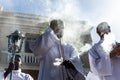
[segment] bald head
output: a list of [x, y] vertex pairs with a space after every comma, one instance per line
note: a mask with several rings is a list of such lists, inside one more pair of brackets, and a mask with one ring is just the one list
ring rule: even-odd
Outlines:
[[64, 28], [64, 24], [62, 20], [58, 19], [58, 21], [56, 18], [54, 21], [53, 19], [50, 23], [50, 27], [53, 29], [55, 29], [57, 27]]
[[50, 22], [50, 27], [54, 32], [57, 36], [59, 38], [61, 38], [63, 35], [64, 24], [62, 20], [55, 20], [57, 19], [53, 20]]
[[102, 37], [105, 35], [103, 34], [109, 34], [107, 33], [111, 32], [110, 27], [107, 22], [100, 22], [102, 23], [98, 24], [97, 29], [96, 29], [99, 36]]

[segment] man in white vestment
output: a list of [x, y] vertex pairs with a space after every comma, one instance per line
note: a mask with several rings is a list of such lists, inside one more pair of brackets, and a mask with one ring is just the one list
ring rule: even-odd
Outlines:
[[81, 61], [80, 60], [79, 54], [78, 53], [71, 45], [67, 44], [65, 44], [61, 43], [61, 39], [63, 35], [64, 24], [62, 20], [57, 19], [50, 21], [50, 27], [47, 28], [44, 34], [40, 35], [36, 40], [35, 42], [31, 42], [30, 47], [33, 52], [34, 53], [36, 57], [40, 59], [40, 68], [39, 73], [38, 80], [85, 80], [84, 74]]
[[[96, 78], [100, 78], [99, 79], [100, 80], [120, 80], [120, 55], [119, 57], [120, 53], [120, 49], [119, 46], [116, 50], [115, 47], [117, 44], [115, 40], [115, 36], [111, 33], [111, 31], [110, 27], [107, 22], [103, 22], [99, 24], [96, 29], [97, 32], [100, 37], [100, 41], [98, 43], [94, 44], [92, 48], [90, 49], [89, 54], [89, 60], [91, 73], [95, 76], [96, 74]], [[98, 80], [98, 79], [93, 79], [94, 80]], [[90, 78], [90, 76], [88, 77]], [[91, 77], [92, 78], [92, 75]]]

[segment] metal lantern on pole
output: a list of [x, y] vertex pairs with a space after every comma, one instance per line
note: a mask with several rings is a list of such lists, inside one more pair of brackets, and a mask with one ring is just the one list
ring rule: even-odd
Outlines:
[[[20, 31], [17, 30], [15, 31], [9, 35], [7, 36], [8, 40], [8, 52], [12, 53], [12, 56], [10, 62], [12, 62], [14, 65], [14, 62], [15, 54], [20, 52], [22, 47], [23, 41], [25, 37]], [[10, 75], [10, 80], [12, 80], [12, 71]]]

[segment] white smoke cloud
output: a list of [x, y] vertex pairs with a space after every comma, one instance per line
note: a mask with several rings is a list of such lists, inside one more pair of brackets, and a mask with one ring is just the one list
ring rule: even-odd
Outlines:
[[[53, 0], [55, 1], [49, 0], [43, 0], [45, 1], [40, 1], [40, 2], [42, 5], [44, 10], [44, 14], [50, 17], [55, 18], [60, 18], [64, 19], [62, 18], [69, 20], [83, 20], [87, 21], [94, 26], [95, 29], [96, 27], [100, 22], [104, 21], [108, 22], [111, 27], [112, 31], [116, 36], [117, 41], [120, 41], [119, 27], [120, 23], [119, 25], [120, 15], [119, 17], [120, 11], [120, 7], [119, 3], [120, 5], [120, 0], [68, 0], [70, 1], [66, 0]], [[96, 35], [96, 31], [94, 28], [92, 32], [93, 43], [96, 43], [97, 42], [99, 38], [97, 34]], [[36, 12], [40, 13], [38, 11], [38, 10]], [[36, 0], [38, 1], [40, 0]], [[72, 27], [71, 29], [73, 29]]]
[[[86, 16], [82, 14], [81, 10], [81, 6], [80, 5], [79, 0], [69, 0], [69, 3], [68, 0], [58, 0], [55, 2], [51, 2], [51, 0], [45, 0], [46, 5], [50, 6], [44, 9], [46, 10], [44, 11], [48, 12], [47, 16], [53, 19], [54, 18], [58, 18], [63, 20], [65, 24], [64, 34], [63, 41], [71, 44], [77, 46], [77, 48], [81, 48], [79, 47], [83, 46], [83, 43], [80, 43], [80, 37], [82, 33], [85, 33], [90, 32], [90, 28], [93, 26], [89, 26], [90, 21], [89, 23], [88, 18], [86, 18]], [[83, 23], [85, 24], [83, 25], [81, 21], [85, 22]], [[83, 21], [87, 20], [86, 22]]]
[[[15, 11], [16, 7], [24, 6], [26, 7], [19, 10], [25, 9], [23, 13], [29, 12], [30, 10], [33, 11], [34, 14], [46, 16], [54, 18], [60, 18], [70, 20], [83, 20], [87, 21], [94, 26], [94, 28], [92, 32], [93, 43], [95, 43], [97, 42], [99, 38], [95, 31], [96, 26], [101, 22], [104, 21], [108, 22], [111, 27], [112, 31], [115, 35], [118, 42], [120, 42], [120, 36], [119, 32], [120, 18], [119, 13], [120, 15], [120, 0], [42, 0], [44, 1], [38, 0], [25, 0], [27, 1], [22, 0], [18, 1], [8, 0], [1, 0], [0, 3], [1, 7], [3, 5], [4, 10], [7, 10], [7, 8], [11, 8], [11, 11]], [[72, 30], [73, 31], [71, 32], [76, 34], [76, 32], [72, 32], [77, 28], [70, 27]], [[72, 33], [70, 36], [69, 34], [68, 37], [75, 37]], [[22, 3], [20, 4], [22, 5], [16, 6], [17, 1], [18, 3]], [[24, 2], [27, 3], [28, 1], [29, 5], [25, 6]], [[69, 33], [68, 31], [65, 32]], [[10, 9], [9, 10], [10, 12]]]
[[[88, 26], [90, 22], [88, 18], [85, 14], [83, 14], [81, 10], [82, 10], [81, 8], [80, 1], [78, 0], [51, 0], [25, 0], [25, 1], [23, 0], [17, 2], [17, 1], [15, 1], [9, 0], [9, 3], [6, 3], [5, 1], [6, 5], [8, 4], [9, 8], [10, 6], [13, 11], [14, 11], [14, 9], [18, 8], [18, 11], [22, 11], [22, 9], [26, 9], [28, 10], [23, 10], [28, 12], [33, 11], [33, 13], [38, 15], [38, 14], [40, 15], [47, 16], [51, 19], [56, 18], [62, 19], [65, 23], [65, 28], [63, 40], [68, 43], [77, 44], [79, 48], [82, 44], [83, 47], [83, 45], [84, 44], [80, 43], [80, 34], [83, 33], [88, 33], [90, 28], [92, 27], [90, 26]], [[79, 22], [83, 20], [83, 21], [87, 21], [86, 26], [81, 25], [81, 22]], [[23, 4], [22, 1], [23, 1], [25, 2]], [[3, 5], [4, 3], [4, 2], [2, 3]], [[20, 5], [19, 5], [20, 3], [22, 4]], [[36, 3], [36, 5], [33, 4]], [[29, 2], [29, 6], [28, 4]], [[25, 7], [22, 7], [23, 6]], [[32, 7], [34, 8], [31, 8]]]
[[[54, 3], [49, 0], [44, 0], [47, 1], [50, 3], [48, 9], [49, 7], [49, 10], [48, 15], [53, 18], [60, 18], [64, 19], [62, 18], [69, 20], [83, 20], [88, 21], [92, 26], [93, 24], [94, 28], [92, 32], [93, 43], [96, 43], [99, 39], [98, 34], [97, 36], [96, 31], [95, 29], [98, 24], [103, 21], [109, 22], [108, 23], [111, 27], [112, 32], [116, 35], [117, 42], [118, 41], [120, 41], [120, 37], [119, 39], [120, 34], [118, 34], [119, 32], [119, 24], [120, 26], [119, 22], [120, 16], [119, 17], [120, 12], [120, 8], [119, 10], [120, 4], [119, 6], [120, 2], [119, 0], [93, 0], [87, 1], [89, 0], [84, 0], [86, 4], [84, 5], [80, 5], [83, 4], [81, 0], [69, 0], [69, 3], [68, 0], [59, 0], [55, 1], [59, 4], [55, 5], [52, 4]], [[73, 38], [76, 36], [72, 36], [73, 34], [66, 36], [69, 37], [73, 37]], [[73, 32], [75, 28], [73, 28], [71, 27], [72, 32]], [[57, 7], [55, 8], [53, 10], [53, 7]], [[67, 30], [66, 33], [69, 33]], [[86, 8], [83, 7], [88, 7]], [[74, 34], [76, 34], [75, 32]], [[70, 29], [69, 30], [70, 32]]]
[[[120, 12], [120, 8], [119, 10], [120, 5], [118, 4], [120, 4], [120, 0], [99, 0], [101, 1], [95, 0], [91, 0], [93, 1], [92, 4], [93, 6], [94, 4], [95, 8], [93, 8], [92, 12], [89, 13], [88, 11], [88, 14], [86, 13], [87, 16], [89, 16], [90, 21], [93, 23], [95, 29], [96, 27], [99, 23], [104, 21], [108, 22], [108, 23], [111, 27], [112, 32], [115, 34], [116, 38], [116, 40], [120, 42], [120, 36], [119, 32], [120, 26], [119, 28], [120, 22], [119, 23], [120, 19], [120, 15], [119, 17]], [[94, 29], [92, 33], [93, 43], [96, 43], [97, 42], [99, 38], [97, 34], [96, 35], [96, 30]]]
[[116, 43], [115, 36], [113, 33], [108, 33], [110, 34], [105, 34], [104, 36], [104, 40], [102, 44], [101, 45], [106, 53], [109, 55], [109, 54], [113, 48], [113, 47]]
[[[75, 20], [80, 19], [80, 13], [81, 15], [80, 11], [80, 7], [81, 8], [79, 4], [78, 5], [77, 0], [72, 1], [74, 0], [69, 0], [69, 3], [68, 0], [57, 0], [57, 5], [53, 5], [49, 6], [50, 8], [48, 9], [51, 9], [51, 13], [48, 13], [49, 16], [53, 18], [62, 18], [63, 20], [63, 18], [71, 20], [72, 18], [72, 20], [75, 19]], [[54, 10], [54, 8], [55, 8], [55, 9]]]

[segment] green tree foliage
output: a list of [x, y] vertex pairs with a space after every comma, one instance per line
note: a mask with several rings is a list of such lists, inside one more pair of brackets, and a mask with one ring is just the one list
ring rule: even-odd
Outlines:
[[43, 34], [45, 31], [49, 26], [50, 22], [45, 22], [47, 23], [43, 23], [42, 26], [41, 31], [40, 29], [40, 34]]

